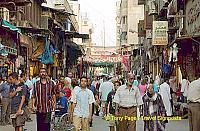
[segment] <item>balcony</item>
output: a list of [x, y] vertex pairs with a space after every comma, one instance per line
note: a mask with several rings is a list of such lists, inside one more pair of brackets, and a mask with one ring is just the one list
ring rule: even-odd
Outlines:
[[73, 11], [70, 6], [67, 0], [63, 0], [65, 1], [63, 2], [56, 1], [55, 5], [55, 9], [64, 10], [65, 14], [66, 12], [72, 24], [72, 30], [74, 31], [78, 31], [79, 27], [77, 19], [74, 17], [77, 15], [73, 14]]
[[31, 27], [30, 23], [27, 21], [17, 21], [15, 25], [15, 26], [20, 27]]

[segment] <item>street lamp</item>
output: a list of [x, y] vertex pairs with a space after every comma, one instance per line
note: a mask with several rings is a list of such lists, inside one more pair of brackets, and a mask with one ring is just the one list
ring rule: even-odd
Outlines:
[[[140, 66], [141, 70], [140, 68], [141, 74], [142, 75], [143, 74], [142, 69], [143, 68], [142, 63], [142, 46], [141, 37], [139, 37], [139, 41], [140, 55]], [[139, 34], [137, 31], [130, 29], [129, 28], [129, 32]]]

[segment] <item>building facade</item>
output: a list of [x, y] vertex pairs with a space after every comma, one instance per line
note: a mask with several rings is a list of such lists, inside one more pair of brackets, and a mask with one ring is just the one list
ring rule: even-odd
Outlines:
[[144, 9], [143, 5], [138, 5], [138, 1], [136, 0], [121, 0], [116, 3], [117, 9], [117, 16], [116, 20], [117, 26], [116, 24], [117, 34], [117, 39], [118, 53], [122, 54], [123, 55], [128, 55], [130, 56], [129, 61], [130, 59], [130, 71], [133, 71], [133, 66], [135, 65], [134, 60], [135, 62], [134, 58], [133, 53], [135, 49], [139, 49], [140, 47], [141, 42], [138, 36], [138, 26], [139, 20], [143, 20], [144, 18]]
[[[144, 70], [143, 74], [152, 74], [154, 79], [158, 75], [162, 77], [162, 78], [166, 78], [175, 77], [177, 81], [177, 87], [179, 82], [181, 84], [182, 76], [187, 77], [192, 82], [200, 72], [199, 67], [199, 30], [198, 32], [199, 26], [199, 2], [196, 0], [163, 0], [159, 1], [155, 0], [139, 0], [138, 4], [144, 5], [144, 23], [142, 26], [144, 27], [143, 31], [147, 33], [144, 37], [144, 48], [145, 60], [146, 66], [144, 63]], [[155, 25], [155, 23], [167, 23], [162, 27], [166, 27], [165, 29], [163, 28], [162, 29]], [[157, 34], [158, 30], [163, 32], [160, 32], [160, 34], [164, 33], [162, 37]], [[162, 41], [167, 38], [167, 41]]]
[[[10, 42], [13, 50], [11, 53], [16, 55], [14, 60], [12, 55], [13, 63], [13, 69], [10, 67], [8, 68], [13, 70], [9, 72], [16, 71], [23, 72], [27, 71], [31, 76], [38, 73], [40, 67], [47, 67], [49, 75], [55, 79], [62, 75], [66, 75], [69, 69], [77, 69], [77, 59], [84, 54], [84, 50], [80, 46], [73, 42], [73, 38], [77, 36], [79, 28], [77, 20], [67, 0], [60, 1], [56, 0], [46, 0], [48, 1], [38, 0], [26, 1], [20, 0], [16, 0], [12, 2], [0, 2], [1, 8], [0, 12], [2, 21], [1, 28], [4, 32], [8, 30], [10, 33], [10, 35], [14, 42]], [[8, 29], [3, 29], [3, 23], [10, 27]], [[6, 61], [5, 63], [2, 59], [2, 65], [5, 65]], [[2, 38], [1, 41], [4, 45], [4, 41]], [[3, 48], [7, 48], [6, 44]], [[77, 70], [73, 72], [78, 72]], [[79, 74], [75, 74], [76, 76]]]

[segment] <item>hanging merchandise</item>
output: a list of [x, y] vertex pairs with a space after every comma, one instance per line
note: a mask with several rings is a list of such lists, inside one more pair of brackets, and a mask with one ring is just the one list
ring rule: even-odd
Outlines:
[[38, 58], [41, 62], [43, 64], [53, 64], [53, 58], [49, 48], [48, 40], [48, 36], [46, 36], [45, 39], [45, 44], [44, 51], [41, 56], [38, 57]]
[[162, 68], [162, 72], [166, 74], [169, 74], [170, 72], [170, 66], [168, 64], [164, 64]]
[[176, 43], [174, 43], [173, 48], [173, 52], [172, 50], [173, 54], [173, 62], [177, 62], [178, 60], [177, 56], [178, 52], [178, 48]]

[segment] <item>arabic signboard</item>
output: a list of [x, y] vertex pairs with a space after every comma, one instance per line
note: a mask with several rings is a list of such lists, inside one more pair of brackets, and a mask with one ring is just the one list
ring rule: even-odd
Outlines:
[[129, 55], [91, 55], [87, 57], [87, 61], [93, 63], [102, 63], [100, 62], [104, 63], [102, 62], [112, 63], [121, 62], [123, 66], [125, 69], [125, 70], [129, 70]]
[[168, 28], [168, 21], [153, 21], [153, 29], [152, 36], [153, 34], [152, 41], [152, 45], [167, 45], [168, 43], [168, 32], [167, 34]]
[[92, 55], [88, 57], [87, 60], [87, 61], [92, 62], [112, 62], [110, 63], [117, 62], [121, 62], [122, 60], [122, 56], [118, 55]]

